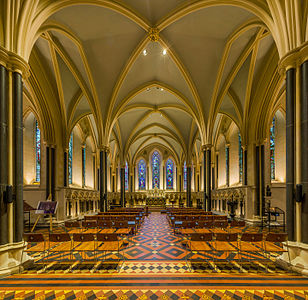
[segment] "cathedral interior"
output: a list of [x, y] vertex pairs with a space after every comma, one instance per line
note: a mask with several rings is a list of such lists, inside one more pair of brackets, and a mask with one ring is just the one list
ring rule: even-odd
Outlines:
[[308, 11], [308, 2], [304, 0], [71, 0], [2, 0], [0, 4], [0, 299], [308, 299]]

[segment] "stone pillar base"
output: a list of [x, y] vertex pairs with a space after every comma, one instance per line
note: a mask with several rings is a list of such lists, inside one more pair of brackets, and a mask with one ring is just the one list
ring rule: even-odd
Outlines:
[[[301, 274], [307, 276], [308, 276], [308, 244], [306, 244], [298, 242], [290, 242], [290, 241], [284, 245], [288, 248], [289, 254], [285, 253], [278, 258], [277, 261], [281, 266], [285, 268]], [[289, 259], [289, 255], [290, 257], [290, 262]]]
[[[21, 257], [24, 246], [24, 242], [18, 242], [20, 243], [16, 243], [4, 245], [0, 246], [0, 277], [8, 276], [9, 275], [20, 272], [21, 262]], [[29, 259], [24, 253], [23, 262], [24, 262]]]

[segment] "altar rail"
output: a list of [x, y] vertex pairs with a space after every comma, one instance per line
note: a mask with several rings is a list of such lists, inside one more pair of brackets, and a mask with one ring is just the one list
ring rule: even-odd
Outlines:
[[[173, 206], [177, 207], [181, 206], [186, 205], [186, 200], [187, 192], [162, 191], [158, 191], [157, 196], [165, 199], [165, 206]], [[126, 192], [125, 195], [126, 202], [126, 206], [144, 206], [147, 204], [146, 199], [150, 198], [154, 198], [154, 195], [149, 194], [149, 191], [139, 191], [137, 192]], [[193, 207], [199, 207], [203, 202], [203, 192], [191, 192], [191, 196]], [[109, 205], [114, 205], [120, 203], [120, 197], [121, 197], [119, 192], [110, 192], [107, 196], [108, 201]]]
[[251, 195], [251, 188], [247, 186], [241, 186], [237, 187], [233, 187], [223, 188], [212, 190], [212, 196], [211, 194], [212, 202], [212, 209], [221, 212], [226, 213], [230, 213], [230, 206], [228, 206], [228, 201], [234, 201], [236, 204], [235, 208], [235, 213], [237, 217], [247, 218], [248, 216], [246, 209], [247, 207], [247, 199], [249, 199]]

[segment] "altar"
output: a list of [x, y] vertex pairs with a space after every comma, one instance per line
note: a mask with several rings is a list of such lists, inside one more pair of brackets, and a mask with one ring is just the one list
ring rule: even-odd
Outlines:
[[150, 190], [147, 192], [146, 205], [148, 206], [165, 207], [166, 205], [165, 192], [164, 190], [160, 190], [156, 188], [152, 189], [154, 190]]

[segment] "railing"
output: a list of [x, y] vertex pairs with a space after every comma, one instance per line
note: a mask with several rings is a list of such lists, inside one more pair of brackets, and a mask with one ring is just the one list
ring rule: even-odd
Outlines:
[[71, 188], [63, 188], [65, 189], [65, 193], [66, 215], [68, 217], [76, 217], [85, 213], [93, 212], [98, 211], [99, 205], [99, 192], [96, 190], [85, 189]]
[[[180, 206], [186, 204], [186, 199], [187, 195], [186, 192], [163, 191], [161, 195], [159, 190], [156, 197], [160, 198], [164, 198], [166, 206]], [[155, 197], [150, 195], [148, 191], [139, 191], [137, 192], [126, 192], [125, 195], [127, 206], [146, 206], [146, 199]], [[109, 205], [113, 205], [120, 204], [120, 197], [121, 197], [119, 192], [109, 192], [107, 196], [108, 201]], [[191, 192], [191, 196], [193, 207], [197, 207], [203, 200], [203, 192]]]
[[220, 212], [227, 213], [231, 213], [229, 204], [228, 206], [228, 201], [235, 202], [236, 206], [235, 212], [236, 216], [244, 218], [248, 217], [246, 211], [247, 203], [247, 197], [250, 188], [246, 186], [241, 186], [237, 187], [231, 187], [212, 190], [212, 209]]

